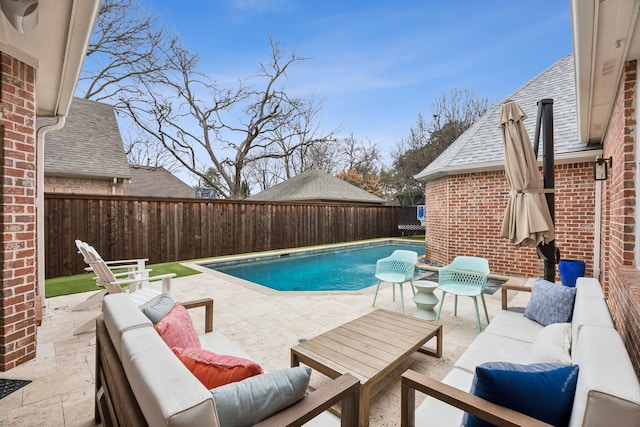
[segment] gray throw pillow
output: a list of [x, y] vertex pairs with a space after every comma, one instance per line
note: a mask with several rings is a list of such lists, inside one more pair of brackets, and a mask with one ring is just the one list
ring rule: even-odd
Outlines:
[[571, 321], [576, 291], [575, 287], [562, 286], [542, 279], [536, 279], [532, 287], [532, 291], [530, 299], [524, 313], [524, 316], [545, 326], [555, 323], [565, 323]]
[[276, 413], [300, 400], [305, 396], [311, 373], [311, 369], [307, 367], [294, 367], [271, 372], [250, 377], [241, 381], [224, 385], [210, 390], [215, 402], [217, 413], [221, 427], [248, 427]]
[[142, 307], [142, 311], [152, 322], [155, 326], [163, 318], [164, 318], [174, 305], [175, 303], [173, 299], [167, 294], [162, 294], [156, 298], [146, 307]]

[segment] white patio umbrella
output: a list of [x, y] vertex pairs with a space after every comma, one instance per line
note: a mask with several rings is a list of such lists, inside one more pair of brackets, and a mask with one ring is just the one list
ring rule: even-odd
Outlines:
[[507, 239], [516, 246], [535, 246], [541, 243], [548, 243], [554, 240], [554, 226], [546, 199], [542, 180], [533, 148], [523, 122], [527, 117], [523, 111], [516, 102], [508, 101], [503, 105], [500, 123], [503, 138], [505, 157], [505, 170], [511, 191], [502, 225], [501, 236]]

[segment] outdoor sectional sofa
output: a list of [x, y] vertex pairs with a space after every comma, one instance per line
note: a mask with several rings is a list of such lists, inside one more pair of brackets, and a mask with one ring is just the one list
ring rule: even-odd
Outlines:
[[[95, 417], [105, 425], [166, 426], [219, 426], [218, 409], [211, 393], [182, 362], [159, 335], [151, 321], [124, 292], [105, 296], [103, 307], [103, 313], [97, 320], [95, 399]], [[359, 400], [359, 381], [351, 375], [344, 375], [329, 382], [290, 406], [261, 421], [258, 425], [277, 426], [299, 425], [310, 420], [317, 422], [325, 417], [330, 425], [337, 424], [335, 417], [327, 415], [325, 411], [335, 404], [342, 403], [341, 426], [356, 426]], [[232, 355], [248, 359], [244, 351], [218, 331], [213, 331], [213, 299], [205, 299], [181, 304], [188, 309], [201, 307], [205, 309], [205, 334], [198, 336], [202, 347], [222, 355]], [[251, 419], [249, 404], [239, 408], [242, 418]], [[266, 378], [268, 373], [256, 375], [246, 380]]]
[[[504, 285], [502, 291], [502, 310], [461, 356], [441, 382], [410, 370], [402, 375], [402, 426], [460, 426], [465, 411], [496, 425], [548, 425], [521, 413], [469, 393], [476, 374], [476, 367], [486, 362], [500, 361], [521, 365], [536, 363], [555, 363], [566, 364], [568, 369], [578, 366], [575, 394], [571, 394], [567, 415], [568, 425], [585, 427], [613, 425], [623, 427], [640, 426], [640, 385], [621, 337], [614, 327], [600, 284], [596, 279], [582, 278], [578, 280], [570, 325], [555, 323], [545, 327], [524, 316], [522, 312], [507, 310], [507, 294], [510, 290], [531, 291], [531, 287], [512, 286]], [[416, 390], [428, 395], [416, 409], [415, 402]], [[532, 404], [541, 406], [546, 396], [538, 395], [530, 398]], [[516, 384], [522, 391], [530, 386], [522, 381]], [[500, 389], [494, 385], [493, 392], [502, 393]]]

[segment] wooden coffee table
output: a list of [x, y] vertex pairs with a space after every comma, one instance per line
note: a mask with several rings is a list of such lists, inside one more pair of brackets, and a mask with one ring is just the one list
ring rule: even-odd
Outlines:
[[[302, 363], [331, 378], [336, 378], [345, 373], [350, 373], [360, 380], [361, 385], [359, 409], [359, 426], [369, 426], [369, 409], [372, 386], [391, 372], [416, 351], [437, 357], [442, 357], [442, 326], [432, 322], [390, 311], [379, 309], [295, 346], [291, 350], [291, 366], [298, 366]], [[435, 336], [437, 340], [435, 350], [422, 347]]]

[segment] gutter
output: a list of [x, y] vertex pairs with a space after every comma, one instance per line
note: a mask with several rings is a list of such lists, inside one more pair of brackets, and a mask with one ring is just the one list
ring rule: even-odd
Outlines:
[[61, 129], [64, 125], [67, 117], [63, 115], [58, 115], [55, 123], [38, 128], [36, 134], [36, 227], [37, 277], [36, 295], [40, 297], [42, 304], [41, 308], [44, 306], [45, 282], [45, 269], [44, 238], [45, 236], [44, 223], [44, 146], [45, 141], [44, 137], [46, 132], [53, 130]]
[[[471, 165], [459, 165], [443, 167], [428, 173], [424, 175], [420, 174], [414, 175], [414, 179], [424, 183], [443, 177], [452, 175], [478, 173], [504, 169], [504, 159], [497, 161], [478, 163]], [[596, 148], [589, 150], [584, 150], [566, 153], [555, 153], [555, 165], [584, 162], [593, 162], [596, 156], [602, 155], [602, 148]], [[537, 164], [542, 165], [542, 159], [540, 158]]]

